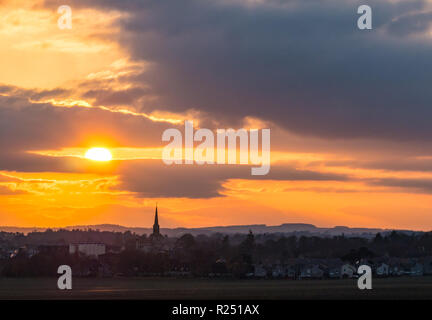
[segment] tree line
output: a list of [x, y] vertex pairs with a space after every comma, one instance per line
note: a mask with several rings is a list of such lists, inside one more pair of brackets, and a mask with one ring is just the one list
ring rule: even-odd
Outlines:
[[[101, 232], [97, 230], [60, 230], [56, 231], [48, 230], [44, 232], [36, 232], [25, 234], [0, 232], [0, 248], [48, 246], [65, 246], [69, 243], [80, 242], [101, 242], [107, 244], [107, 253], [97, 259], [78, 254], [72, 255], [59, 251], [39, 251], [30, 256], [25, 250], [11, 259], [3, 259], [0, 263], [0, 274], [4, 276], [55, 276], [59, 264], [69, 264], [77, 275], [86, 276], [104, 275], [111, 276], [116, 275], [133, 276], [148, 275], [187, 274], [194, 276], [206, 276], [210, 274], [222, 274], [240, 277], [252, 272], [255, 264], [285, 264], [295, 258], [328, 259], [338, 258], [348, 262], [354, 262], [360, 259], [371, 259], [384, 256], [390, 257], [413, 258], [432, 256], [432, 232], [407, 234], [402, 232], [379, 233], [372, 239], [357, 237], [347, 237], [343, 235], [331, 237], [303, 236], [276, 234], [240, 234], [230, 235], [218, 234], [194, 236], [188, 233], [178, 238], [164, 237], [156, 241], [150, 237], [129, 232]], [[139, 240], [148, 243], [147, 250], [138, 250], [136, 244]]]

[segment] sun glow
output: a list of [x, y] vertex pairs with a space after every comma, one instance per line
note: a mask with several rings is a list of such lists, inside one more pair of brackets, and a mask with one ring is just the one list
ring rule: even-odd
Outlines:
[[112, 155], [110, 151], [108, 149], [104, 148], [92, 148], [88, 150], [85, 155], [85, 158], [96, 161], [109, 161], [112, 159]]

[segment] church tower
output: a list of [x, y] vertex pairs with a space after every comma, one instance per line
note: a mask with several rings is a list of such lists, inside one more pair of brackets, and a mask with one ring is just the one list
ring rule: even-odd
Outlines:
[[159, 236], [160, 234], [158, 219], [158, 211], [157, 206], [156, 204], [155, 216], [153, 228], [153, 236]]

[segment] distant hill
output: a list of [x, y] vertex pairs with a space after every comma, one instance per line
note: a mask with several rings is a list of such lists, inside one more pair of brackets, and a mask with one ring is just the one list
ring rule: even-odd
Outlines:
[[[254, 234], [276, 233], [306, 235], [329, 236], [333, 236], [338, 235], [372, 237], [378, 232], [385, 233], [392, 231], [394, 229], [360, 228], [352, 228], [344, 226], [337, 226], [330, 228], [323, 228], [317, 227], [311, 224], [295, 223], [286, 223], [278, 226], [268, 226], [263, 224], [255, 225], [216, 226], [212, 227], [190, 228], [161, 228], [161, 233], [170, 236], [180, 236], [186, 233], [190, 233], [194, 235], [202, 234], [221, 233], [225, 234], [248, 233], [250, 229]], [[128, 231], [139, 234], [151, 234], [152, 228], [132, 227], [127, 227], [118, 225], [106, 224], [99, 225], [87, 225], [69, 226], [62, 228], [50, 228], [53, 230], [63, 229], [72, 230], [76, 229], [83, 230], [91, 229], [101, 231], [120, 232], [124, 232]], [[0, 231], [11, 232], [18, 232], [26, 234], [33, 231], [43, 232], [49, 228], [29, 227], [30, 228], [7, 226], [0, 226]], [[412, 233], [415, 231], [403, 230], [396, 230], [401, 232]]]

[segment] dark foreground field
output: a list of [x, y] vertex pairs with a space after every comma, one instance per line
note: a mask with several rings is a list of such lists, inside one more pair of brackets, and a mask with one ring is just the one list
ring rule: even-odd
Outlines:
[[73, 289], [69, 291], [61, 291], [57, 289], [57, 278], [41, 278], [37, 279], [29, 278], [14, 279], [8, 278], [0, 278], [0, 299], [174, 299], [313, 299], [432, 299], [432, 277], [418, 277], [416, 278], [399, 278], [373, 279], [373, 290], [358, 290], [356, 280], [304, 280], [300, 281], [284, 280], [218, 280], [196, 279], [146, 278], [85, 279], [75, 278], [73, 282]]

